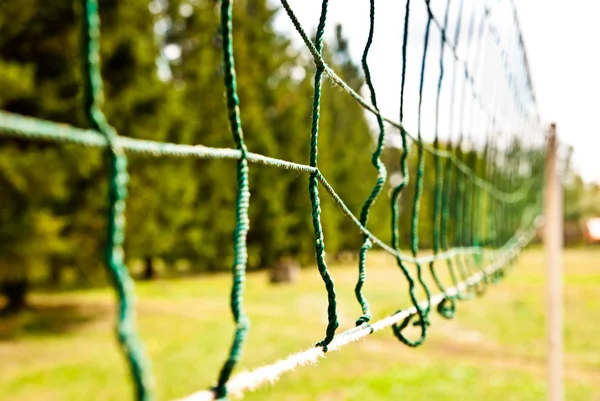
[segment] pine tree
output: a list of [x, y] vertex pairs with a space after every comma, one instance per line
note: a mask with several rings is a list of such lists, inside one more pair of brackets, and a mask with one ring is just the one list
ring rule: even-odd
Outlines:
[[[106, 198], [106, 174], [102, 152], [73, 146], [33, 143], [17, 140], [2, 140], [0, 185], [3, 205], [0, 238], [3, 249], [0, 265], [0, 279], [8, 289], [14, 283], [22, 294], [12, 294], [14, 299], [23, 298], [31, 269], [55, 268], [53, 276], [59, 279], [61, 266], [77, 266], [81, 277], [96, 276], [102, 259], [101, 252], [104, 239]], [[2, 79], [10, 90], [0, 93], [0, 106], [8, 111], [87, 128], [82, 108], [81, 7], [72, 1], [58, 1], [51, 4], [37, 0], [17, 1], [2, 1], [0, 11], [0, 69], [8, 72]], [[106, 98], [105, 112], [110, 123], [123, 135], [163, 140], [172, 119], [165, 116], [168, 111], [166, 92], [157, 77], [155, 63], [157, 52], [153, 34], [154, 21], [145, 0], [131, 1], [125, 4], [110, 0], [100, 1], [102, 39], [101, 44], [102, 71]], [[133, 160], [130, 171], [132, 178], [131, 188], [138, 199], [130, 198], [129, 222], [137, 234], [144, 235], [148, 226], [136, 222], [151, 222], [162, 217], [154, 210], [146, 206], [157, 181], [143, 182], [138, 173], [142, 172], [159, 181], [158, 171], [151, 171], [152, 162]], [[154, 244], [146, 243], [140, 246], [150, 247]], [[142, 206], [136, 208], [136, 202], [142, 202]]]

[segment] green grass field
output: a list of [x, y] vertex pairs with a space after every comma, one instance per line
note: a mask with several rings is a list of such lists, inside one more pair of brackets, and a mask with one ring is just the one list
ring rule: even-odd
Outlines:
[[[449, 321], [434, 315], [428, 341], [419, 349], [410, 349], [398, 342], [389, 331], [379, 332], [340, 351], [332, 352], [318, 366], [306, 367], [286, 375], [274, 385], [248, 395], [246, 400], [437, 400], [543, 400], [545, 396], [544, 258], [541, 250], [529, 250], [521, 256], [517, 265], [499, 285], [491, 286], [484, 297], [459, 303], [457, 318]], [[36, 294], [31, 297], [33, 308], [20, 317], [0, 321], [0, 400], [131, 400], [131, 389], [126, 368], [113, 339], [114, 301], [110, 290], [102, 289], [56, 294]], [[183, 396], [193, 391], [205, 388], [213, 383], [230, 344], [233, 326], [228, 306], [230, 278], [227, 274], [192, 278], [162, 280], [137, 285], [140, 329], [154, 364], [160, 401]], [[242, 363], [242, 368], [252, 368], [278, 359], [322, 339], [326, 322], [326, 294], [316, 269], [304, 269], [298, 285], [270, 287], [265, 273], [249, 274], [245, 306], [253, 324]], [[600, 250], [568, 250], [565, 255], [565, 321], [567, 400], [600, 400]], [[373, 252], [369, 262], [366, 290], [376, 319], [407, 305], [405, 281], [391, 258]], [[357, 266], [353, 263], [331, 267], [338, 291], [341, 329], [351, 328], [360, 311], [353, 294]]]

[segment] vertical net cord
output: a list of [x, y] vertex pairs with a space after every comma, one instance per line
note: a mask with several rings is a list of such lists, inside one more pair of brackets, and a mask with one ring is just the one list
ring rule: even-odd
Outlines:
[[[521, 153], [523, 150], [520, 144], [524, 142], [519, 141], [519, 134], [525, 127], [523, 100], [523, 96], [515, 86], [516, 91], [512, 91], [512, 99], [514, 102], [514, 107], [512, 111], [513, 115], [511, 126], [514, 127], [509, 133], [510, 137], [510, 146], [515, 145], [519, 145], [514, 149], [515, 153], [509, 166], [509, 179], [507, 184], [509, 188], [514, 187], [516, 179], [519, 173], [519, 169], [522, 157]], [[509, 230], [519, 225], [519, 219], [511, 214], [524, 210], [520, 202], [516, 204], [508, 206], [508, 218]], [[517, 85], [522, 82], [522, 77], [517, 76]]]
[[[486, 255], [486, 251], [490, 245], [489, 238], [491, 229], [490, 225], [493, 221], [489, 217], [490, 201], [492, 200], [484, 193], [480, 193], [479, 199], [478, 212], [486, 217], [483, 223], [478, 221], [478, 233], [473, 242], [481, 246], [481, 253], [480, 257], [483, 261]], [[493, 168], [491, 164], [493, 162], [490, 156], [493, 150], [493, 143], [495, 137], [494, 133], [496, 118], [488, 118], [486, 122], [486, 140], [482, 158], [483, 166], [483, 175], [488, 181], [490, 178], [490, 173]], [[492, 92], [493, 104], [492, 109], [496, 116], [498, 109], [498, 98], [497, 91], [498, 81], [495, 80]], [[496, 273], [492, 277], [492, 282], [494, 282], [494, 277]], [[497, 72], [490, 76], [495, 77]], [[492, 251], [492, 260], [494, 260]], [[482, 218], [479, 215], [478, 219]]]
[[[385, 134], [384, 121], [380, 114], [376, 114], [379, 130], [379, 134], [375, 151], [372, 156], [372, 163], [378, 174], [376, 182], [368, 198], [365, 202], [360, 213], [360, 223], [365, 227], [367, 227], [370, 210], [372, 206], [381, 192], [386, 181], [387, 173], [385, 166], [380, 157], [384, 149]], [[372, 316], [370, 311], [369, 304], [362, 292], [362, 288], [364, 284], [366, 275], [366, 262], [368, 250], [372, 247], [372, 243], [368, 235], [363, 235], [363, 243], [359, 252], [359, 277], [355, 289], [355, 294], [363, 313], [356, 321], [356, 326], [369, 322]], [[377, 103], [376, 93], [372, 81], [367, 59], [370, 48], [373, 40], [375, 20], [375, 0], [370, 0], [370, 25], [368, 37], [364, 50], [362, 58], [362, 67], [365, 77], [366, 82], [370, 92], [371, 101], [375, 109], [379, 111]]]
[[[504, 228], [503, 225], [503, 204], [496, 200], [494, 209], [495, 245], [497, 248], [501, 246]], [[502, 136], [502, 126], [500, 126], [500, 131], [496, 133], [495, 150], [494, 155], [496, 167], [494, 177], [498, 186], [503, 187], [503, 178], [502, 169], [499, 168], [500, 162], [499, 142]], [[503, 110], [506, 99], [506, 89], [503, 87], [502, 94], [502, 98]], [[503, 120], [506, 120], [503, 115]]]
[[[418, 222], [418, 214], [420, 198], [419, 192], [422, 191], [423, 160], [422, 155], [423, 150], [420, 132], [422, 91], [423, 87], [425, 65], [428, 41], [432, 16], [429, 11], [426, 29], [422, 65], [419, 100], [418, 155], [418, 165], [416, 181], [416, 191], [413, 206], [413, 212], [411, 222], [411, 250], [415, 258], [418, 252], [418, 230], [414, 227]], [[409, 295], [418, 315], [418, 320], [415, 324], [421, 327], [420, 337], [414, 341], [407, 338], [402, 332], [409, 324], [412, 316], [408, 317], [399, 324], [393, 324], [392, 329], [395, 336], [404, 344], [411, 347], [417, 347], [423, 343], [427, 335], [427, 328], [429, 324], [427, 316], [430, 308], [430, 301], [425, 309], [418, 302], [415, 291], [415, 281], [412, 275], [401, 260], [397, 259], [398, 264], [405, 275], [409, 284]], [[401, 166], [403, 178], [401, 182], [394, 190], [392, 194], [392, 242], [395, 250], [399, 250], [398, 209], [398, 197], [409, 181], [407, 161], [408, 151], [405, 136], [402, 129], [403, 152], [401, 158]], [[404, 32], [402, 52], [402, 69], [400, 115], [400, 123], [403, 123], [403, 109], [407, 54], [407, 47], [410, 0], [407, 0], [405, 13]], [[425, 292], [429, 302], [431, 295], [427, 286], [423, 281], [420, 263], [416, 262], [417, 277]]]
[[[489, 235], [489, 240], [491, 247], [495, 250], [499, 248], [499, 242], [497, 218], [497, 212], [498, 206], [496, 200], [489, 198], [489, 209], [488, 216], [490, 224]], [[496, 124], [493, 124], [492, 131], [492, 135], [494, 139], [491, 144], [490, 154], [489, 158], [490, 162], [489, 167], [490, 165], [490, 179], [496, 182], [498, 177], [496, 164], [497, 156], [497, 134], [495, 136]], [[492, 277], [492, 283], [497, 283], [502, 276], [501, 270], [497, 270]], [[492, 260], [495, 261], [495, 255]]]
[[[510, 212], [510, 206], [506, 204], [502, 203], [501, 206], [502, 216], [501, 218], [503, 230], [502, 231], [503, 235], [502, 236], [503, 239], [509, 238], [509, 230], [511, 229], [512, 223]], [[504, 154], [505, 161], [507, 165], [503, 168], [504, 180], [503, 184], [504, 188], [511, 188], [512, 174], [513, 174], [512, 167], [510, 161], [506, 156], [506, 154]], [[508, 127], [506, 131], [507, 143], [508, 146], [510, 143], [512, 130], [514, 129], [515, 124], [515, 120], [513, 112], [509, 109], [507, 112]]]
[[[520, 118], [519, 113], [521, 98], [516, 96], [513, 92], [512, 97], [514, 101], [514, 107], [512, 111], [512, 122], [511, 124], [512, 128], [509, 132], [510, 141], [510, 145], [514, 144], [515, 135], [518, 131], [520, 127]], [[508, 188], [512, 188], [514, 185], [514, 181], [516, 170], [518, 166], [518, 160], [514, 160], [513, 156], [509, 166], [509, 179], [507, 185]], [[508, 218], [509, 230], [511, 230], [516, 224], [515, 218], [511, 214], [515, 212], [518, 205], [514, 205], [508, 206]]]
[[[508, 214], [508, 206], [505, 204], [500, 202], [498, 205], [498, 217], [500, 237], [498, 242], [505, 240], [508, 236], [508, 231], [510, 228], [510, 217]], [[506, 136], [507, 144], [510, 140], [511, 132], [514, 123], [513, 116], [509, 107], [507, 107], [511, 94], [505, 89], [505, 114], [504, 118], [506, 122], [503, 128], [506, 132], [506, 135], [501, 132], [499, 140], [501, 140]], [[502, 163], [503, 168], [499, 168], [499, 184], [501, 188], [510, 188], [510, 174], [506, 173], [511, 170], [511, 166], [506, 166], [507, 160], [505, 152], [504, 152]], [[513, 75], [512, 79], [513, 83], [515, 79]]]
[[[317, 344], [327, 351], [327, 346], [331, 341], [335, 335], [335, 331], [339, 325], [338, 321], [335, 288], [333, 279], [328, 271], [325, 256], [325, 249], [324, 236], [320, 217], [321, 213], [320, 202], [318, 191], [319, 180], [318, 179], [318, 171], [309, 174], [309, 194], [312, 207], [312, 222], [314, 227], [316, 260], [319, 272], [324, 282], [328, 297], [328, 306], [327, 310], [328, 318], [328, 322], [325, 338]], [[314, 79], [314, 89], [312, 111], [311, 140], [310, 143], [310, 166], [317, 168], [318, 141], [322, 78], [324, 67], [316, 63], [316, 69]], [[328, 0], [322, 0], [321, 13], [315, 39], [315, 47], [319, 55], [321, 55], [323, 46], [323, 39], [325, 28], [327, 14]]]
[[[503, 227], [502, 210], [503, 204], [496, 199], [490, 199], [491, 205], [490, 220], [492, 224], [491, 233], [491, 243], [495, 249], [499, 249], [502, 245], [502, 235]], [[498, 162], [499, 149], [498, 144], [501, 134], [495, 132], [499, 122], [495, 119], [492, 130], [492, 137], [490, 157], [491, 161], [489, 165], [493, 167], [490, 175], [490, 180], [500, 187], [502, 186], [502, 179]], [[499, 87], [496, 94], [497, 104], [497, 114], [505, 106], [506, 100], [506, 87]], [[492, 278], [492, 282], [496, 283], [504, 276], [504, 269], [497, 269]], [[509, 82], [513, 79], [512, 75], [508, 75]], [[510, 59], [511, 50], [508, 55]]]
[[[434, 256], [438, 254], [440, 247], [440, 231], [442, 204], [442, 168], [440, 156], [436, 152], [434, 155], [435, 171], [435, 186], [434, 203], [433, 226], [433, 250]], [[447, 0], [443, 28], [441, 33], [440, 54], [439, 66], [440, 71], [437, 88], [435, 112], [434, 140], [433, 145], [435, 149], [439, 149], [439, 118], [440, 98], [444, 74], [444, 62], [445, 38], [448, 21], [451, 0]], [[435, 261], [430, 261], [429, 268], [432, 276], [437, 286], [445, 297], [443, 301], [438, 304], [437, 309], [439, 314], [446, 318], [450, 318], [454, 317], [456, 311], [455, 296], [448, 295], [442, 282], [438, 276], [435, 267]]]
[[[427, 54], [431, 24], [433, 16], [428, 8], [428, 16], [424, 38], [423, 54], [421, 67], [419, 91], [418, 110], [417, 149], [417, 168], [415, 184], [415, 194], [413, 200], [411, 220], [411, 250], [413, 257], [417, 258], [419, 250], [419, 217], [422, 194], [423, 190], [424, 160], [422, 137], [422, 110], [423, 90], [425, 78], [425, 74]], [[416, 263], [417, 277], [426, 293], [427, 299], [431, 299], [431, 295], [427, 285], [423, 280], [422, 273], [422, 268], [420, 263]], [[430, 307], [428, 306], [420, 323], [422, 327], [428, 325], [427, 317]]]
[[[454, 240], [453, 246], [463, 246], [462, 239], [462, 227], [464, 223], [463, 214], [463, 199], [465, 188], [465, 178], [463, 173], [457, 169], [455, 189], [454, 216]], [[463, 156], [464, 120], [465, 105], [466, 99], [467, 78], [466, 75], [462, 81], [460, 106], [459, 123], [458, 129], [459, 135], [456, 146], [456, 156], [458, 160], [462, 160]], [[473, 7], [469, 23], [467, 35], [467, 54], [466, 62], [467, 64], [471, 57], [473, 31], [474, 29], [476, 12]], [[464, 281], [469, 274], [460, 255], [456, 255], [455, 261], [462, 281]], [[472, 286], [470, 285], [467, 290], [466, 300], [472, 296]]]
[[[444, 164], [443, 185], [441, 206], [442, 212], [440, 226], [441, 235], [440, 244], [443, 251], [449, 250], [449, 234], [450, 206], [451, 202], [450, 195], [453, 182], [453, 178], [454, 166], [450, 158], [447, 158]], [[451, 89], [450, 100], [451, 108], [448, 125], [450, 134], [447, 146], [450, 153], [454, 152], [452, 141], [452, 136], [454, 116], [453, 105], [454, 105], [456, 89], [456, 77], [458, 62], [456, 58], [453, 61]], [[453, 42], [458, 48], [459, 44], [462, 22], [464, 0], [461, 0], [459, 8], [457, 23]], [[456, 274], [452, 258], [446, 260], [448, 270], [453, 283], [455, 287], [459, 284], [459, 280]], [[461, 289], [457, 290], [456, 298], [460, 300], [468, 299], [468, 295], [465, 295]]]
[[108, 219], [105, 255], [106, 267], [118, 297], [117, 337], [123, 352], [127, 358], [135, 389], [135, 399], [142, 401], [154, 400], [154, 379], [150, 363], [136, 329], [134, 282], [130, 277], [124, 259], [125, 214], [128, 178], [127, 167], [127, 159], [116, 132], [108, 123], [102, 110], [103, 98], [100, 68], [100, 21], [97, 0], [83, 0], [84, 18], [83, 28], [84, 90], [85, 109], [90, 125], [105, 136], [109, 144], [107, 151], [110, 178], [109, 187]]
[[[526, 124], [524, 116], [523, 96], [521, 93], [516, 100], [517, 109], [515, 118], [518, 119], [517, 129], [513, 136], [518, 142], [519, 133], [523, 133], [526, 128]], [[513, 164], [513, 169], [512, 167], [513, 174], [511, 182], [511, 187], [519, 183], [518, 179], [519, 177], [522, 159], [523, 146], [525, 145], [525, 141], [521, 140], [521, 147], [517, 149], [516, 155], [517, 159]], [[513, 216], [512, 214], [521, 212], [522, 215], [525, 204], [520, 204], [524, 201], [511, 206], [511, 229], [516, 228], [520, 225], [520, 220], [523, 216]]]
[[[477, 201], [475, 203], [473, 198], [476, 188], [470, 179], [464, 182], [463, 207], [462, 216], [466, 222], [462, 224], [461, 242], [464, 247], [472, 243], [475, 227], [475, 214]], [[471, 148], [465, 156], [465, 162], [470, 169], [477, 172], [477, 160], [476, 147], [474, 141], [473, 129], [477, 129], [478, 125], [478, 119], [475, 112], [476, 100], [475, 94], [472, 94], [472, 98], [470, 103], [469, 122], [469, 126], [467, 130], [467, 139], [470, 143]], [[483, 5], [484, 10], [477, 31], [477, 44], [475, 52], [475, 58], [473, 66], [473, 74], [478, 74], [481, 61], [485, 59], [485, 53], [487, 49], [484, 40], [484, 30], [488, 14], [487, 6]], [[487, 275], [483, 269], [483, 265], [478, 263], [478, 257], [480, 254], [476, 253], [465, 261], [465, 266], [470, 270], [468, 274], [472, 274], [472, 270], [473, 264], [484, 275], [484, 279], [478, 282], [475, 286], [475, 293], [479, 296], [484, 294], [488, 280]]]
[[[496, 174], [496, 140], [497, 136], [495, 135], [496, 125], [495, 119], [491, 124], [489, 131], [489, 135], [490, 139], [486, 150], [487, 154], [485, 159], [486, 167], [486, 173], [487, 179], [491, 181], [495, 180]], [[496, 206], [493, 198], [486, 196], [486, 203], [487, 207], [486, 216], [487, 221], [486, 228], [486, 237], [485, 239], [486, 247], [490, 247], [495, 250], [497, 248], [496, 237], [496, 233], [495, 212]], [[494, 272], [491, 279], [492, 283], [496, 283], [500, 277], [500, 273]], [[500, 90], [496, 89], [496, 110], [498, 109]], [[492, 262], [496, 261], [495, 252], [492, 252]]]
[[[393, 189], [391, 199], [391, 240], [393, 249], [397, 252], [399, 251], [398, 204], [399, 197], [402, 191], [409, 183], [409, 171], [407, 161], [409, 150], [406, 134], [402, 125], [400, 131], [402, 142], [402, 154], [400, 160], [400, 164], [402, 175], [402, 181]], [[410, 0], [406, 0], [402, 52], [401, 88], [399, 113], [400, 117], [400, 124], [403, 123], [404, 101], [404, 93], [406, 73], [408, 33], [408, 26], [410, 14]], [[401, 258], [396, 257], [397, 263], [407, 280], [409, 287], [409, 292], [413, 306], [418, 304], [414, 290], [414, 279]], [[398, 331], [400, 335], [396, 335], [395, 324], [392, 329], [397, 338], [406, 345], [409, 341]], [[409, 323], [407, 318], [399, 328], [404, 328]], [[417, 307], [417, 313], [422, 314], [421, 309]]]
[[248, 214], [250, 194], [248, 180], [248, 171], [247, 150], [244, 140], [241, 122], [239, 105], [233, 49], [232, 24], [232, 5], [231, 0], [221, 0], [221, 19], [224, 77], [224, 82], [226, 90], [228, 114], [230, 127], [237, 149], [241, 151], [241, 156], [237, 163], [236, 227], [233, 234], [234, 250], [234, 258], [232, 268], [233, 282], [230, 301], [232, 314], [236, 325], [232, 344], [229, 355], [220, 372], [215, 392], [218, 399], [227, 399], [227, 383], [235, 366], [241, 357], [243, 345], [245, 341], [250, 324], [243, 307], [245, 280], [247, 260], [247, 248], [246, 241], [250, 223]]
[[[488, 130], [486, 144], [483, 157], [484, 169], [483, 175], [487, 181], [493, 182], [495, 176], [497, 136], [495, 132], [498, 122], [496, 117], [488, 119]], [[490, 197], [488, 193], [484, 193], [479, 202], [486, 207], [484, 213], [486, 218], [485, 235], [482, 228], [481, 234], [482, 238], [478, 238], [483, 244], [482, 251], [490, 247], [494, 249], [497, 247], [495, 240], [495, 208], [494, 199]], [[500, 80], [494, 78], [503, 72], [500, 64], [498, 64], [496, 72], [490, 76], [494, 83], [492, 92], [493, 104], [492, 109], [494, 117], [498, 115], [502, 91], [499, 84]], [[497, 269], [492, 275], [490, 281], [492, 283], [497, 283], [501, 276], [501, 269]], [[496, 259], [496, 253], [491, 251], [492, 264]]]
[[[520, 101], [521, 110], [520, 110], [522, 118], [522, 135], [524, 139], [524, 148], [519, 155], [519, 164], [517, 168], [517, 180], [521, 172], [521, 168], [525, 166], [523, 166], [524, 159], [524, 155], [528, 154], [532, 139], [530, 135], [527, 135], [528, 131], [529, 131], [530, 121], [528, 121], [524, 103], [523, 95], [521, 95], [521, 103]], [[523, 204], [520, 209], [523, 210], [526, 208], [528, 199], [527, 198], [522, 201]], [[520, 225], [517, 217], [516, 226]], [[526, 143], [525, 141], [530, 141]]]
[[[497, 135], [495, 134], [497, 122], [495, 118], [490, 125], [488, 136], [488, 141], [486, 145], [486, 155], [484, 158], [486, 169], [485, 174], [487, 180], [495, 181], [496, 173], [496, 169]], [[497, 248], [496, 237], [496, 215], [495, 211], [496, 207], [494, 199], [486, 194], [486, 207], [487, 205], [486, 218], [487, 218], [485, 243], [486, 247]], [[497, 116], [500, 105], [500, 96], [502, 92], [496, 81], [496, 85], [494, 89], [495, 104], [494, 108]], [[496, 283], [502, 274], [495, 272], [492, 276], [492, 283]], [[495, 261], [495, 253], [492, 251], [492, 261]]]

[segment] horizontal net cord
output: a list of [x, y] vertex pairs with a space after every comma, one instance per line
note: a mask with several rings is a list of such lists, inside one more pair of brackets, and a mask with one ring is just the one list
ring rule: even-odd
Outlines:
[[[76, 128], [66, 124], [60, 124], [7, 112], [0, 111], [0, 132], [19, 137], [25, 137], [38, 140], [48, 140], [94, 147], [107, 147], [108, 143], [105, 137], [95, 131]], [[414, 258], [397, 251], [373, 234], [361, 224], [357, 217], [350, 210], [317, 168], [273, 158], [254, 153], [248, 151], [248, 161], [289, 170], [293, 170], [311, 173], [317, 172], [317, 177], [325, 189], [346, 216], [352, 220], [359, 230], [385, 251], [408, 263], [421, 264], [446, 260], [459, 255], [481, 253], [481, 247], [465, 247], [455, 248], [434, 255]], [[121, 143], [125, 150], [135, 153], [157, 156], [188, 157], [223, 159], [230, 159], [235, 160], [241, 158], [241, 152], [235, 149], [206, 147], [202, 145], [187, 145], [167, 143], [124, 137], [120, 137], [116, 140]], [[506, 203], [517, 202], [521, 199], [517, 199]]]
[[[0, 135], [19, 137], [35, 140], [43, 140], [101, 148], [109, 146], [106, 138], [95, 130], [83, 129], [66, 124], [61, 124], [8, 112], [0, 111]], [[241, 151], [229, 148], [215, 148], [202, 145], [189, 145], [152, 141], [121, 136], [116, 139], [126, 151], [133, 153], [154, 156], [189, 157], [212, 159], [229, 159], [236, 160], [241, 157]], [[255, 163], [272, 166], [283, 169], [314, 173], [318, 169], [305, 165], [291, 162], [262, 155], [256, 153], [248, 152], [248, 160]]]
[[350, 218], [363, 234], [367, 235], [373, 242], [389, 253], [405, 262], [415, 264], [425, 264], [437, 261], [441, 261], [449, 259], [459, 255], [476, 254], [482, 252], [481, 247], [458, 247], [433, 255], [421, 257], [413, 257], [406, 255], [390, 246], [373, 234], [365, 227], [361, 223], [345, 204], [343, 201], [322, 175], [318, 172], [317, 177], [325, 189], [347, 217]]
[[[0, 133], [37, 140], [50, 140], [65, 143], [70, 143], [99, 148], [109, 146], [106, 138], [96, 131], [76, 128], [66, 124], [60, 124], [0, 111]], [[272, 158], [254, 153], [248, 152], [247, 160], [251, 162], [284, 169], [312, 173], [316, 173], [317, 178], [323, 187], [345, 215], [356, 225], [359, 230], [385, 251], [408, 263], [417, 264], [424, 264], [437, 261], [443, 261], [461, 255], [477, 254], [483, 251], [480, 247], [458, 247], [433, 255], [414, 258], [396, 250], [368, 230], [351, 211], [317, 168]], [[165, 143], [119, 136], [116, 140], [122, 145], [124, 150], [136, 153], [155, 156], [160, 155], [176, 157], [189, 157], [238, 160], [241, 156], [241, 151], [227, 148], [213, 148], [200, 145], [186, 145]]]
[[[109, 144], [104, 137], [95, 131], [76, 128], [66, 124], [60, 124], [0, 111], [0, 132], [20, 137], [24, 136], [30, 139], [49, 140], [95, 147], [105, 147]], [[319, 182], [346, 216], [352, 220], [359, 230], [385, 251], [408, 263], [421, 264], [447, 260], [457, 256], [481, 253], [483, 248], [477, 247], [457, 247], [434, 255], [419, 257], [413, 257], [396, 250], [392, 247], [369, 231], [350, 210], [317, 168], [281, 160], [249, 152], [247, 161], [275, 167], [311, 173], [316, 172]], [[117, 138], [125, 150], [135, 153], [150, 155], [162, 155], [176, 157], [190, 157], [235, 160], [241, 158], [241, 151], [227, 148], [213, 148], [200, 145], [189, 145], [173, 144], [123, 137]]]
[[[95, 130], [83, 129], [68, 125], [25, 116], [0, 110], [0, 135], [18, 137], [37, 140], [45, 140], [94, 147], [108, 147], [108, 141], [104, 136]], [[126, 151], [153, 156], [189, 157], [221, 159], [238, 159], [242, 156], [239, 150], [227, 148], [215, 148], [202, 145], [189, 145], [152, 141], [121, 136], [114, 139], [121, 144]], [[248, 151], [248, 161], [284, 169], [313, 173], [319, 171], [315, 167], [273, 158]], [[499, 191], [496, 195], [490, 193], [494, 198], [504, 203], [515, 203], [520, 201], [528, 195], [533, 182], [528, 181], [516, 191], [511, 193]], [[460, 160], [456, 159], [459, 163], [457, 167], [464, 173], [477, 185], [485, 185], [489, 183], [480, 177], [468, 175], [470, 168]], [[455, 159], [454, 155], [449, 151], [439, 151]]]
[[[316, 364], [327, 355], [321, 347], [311, 347], [310, 349], [293, 354], [272, 364], [260, 367], [250, 372], [242, 372], [231, 378], [227, 385], [228, 394], [241, 398], [245, 392], [252, 391], [268, 383], [274, 383], [280, 376], [297, 368]], [[479, 283], [487, 276], [500, 270], [530, 242], [543, 222], [542, 217], [537, 217], [529, 229], [516, 233], [503, 247], [490, 253], [493, 262], [481, 271], [474, 274], [456, 286], [446, 289], [446, 295], [441, 293], [431, 297], [431, 302], [423, 301], [419, 304], [422, 308], [439, 305], [447, 296], [455, 296], [467, 288]], [[351, 343], [359, 340], [375, 332], [392, 326], [417, 313], [417, 309], [413, 306], [375, 322], [370, 325], [365, 323], [337, 335], [327, 346], [328, 351], [337, 350]], [[215, 393], [211, 390], [203, 390], [176, 401], [207, 401], [216, 400]]]
[[475, 174], [469, 166], [455, 156], [453, 152], [436, 148], [421, 141], [406, 130], [400, 122], [384, 116], [364, 98], [354, 90], [329, 67], [317, 50], [303, 29], [293, 11], [286, 0], [281, 0], [282, 5], [313, 57], [314, 63], [325, 72], [334, 83], [338, 85], [345, 91], [365, 109], [374, 115], [379, 117], [392, 126], [400, 130], [419, 147], [431, 154], [444, 158], [450, 159], [457, 169], [466, 175], [469, 180], [488, 193], [494, 198], [500, 201], [510, 203], [517, 202], [525, 198], [528, 194], [530, 188], [533, 184], [532, 180], [514, 192], [506, 192], [498, 188], [489, 182]]

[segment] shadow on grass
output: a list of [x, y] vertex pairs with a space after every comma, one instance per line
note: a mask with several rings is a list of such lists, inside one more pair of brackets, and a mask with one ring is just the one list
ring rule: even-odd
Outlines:
[[109, 306], [98, 304], [79, 304], [73, 301], [50, 302], [31, 301], [25, 310], [15, 313], [0, 313], [0, 342], [12, 340], [22, 336], [40, 336], [56, 334], [62, 334], [74, 331], [81, 327], [94, 322], [105, 320], [113, 311]]

